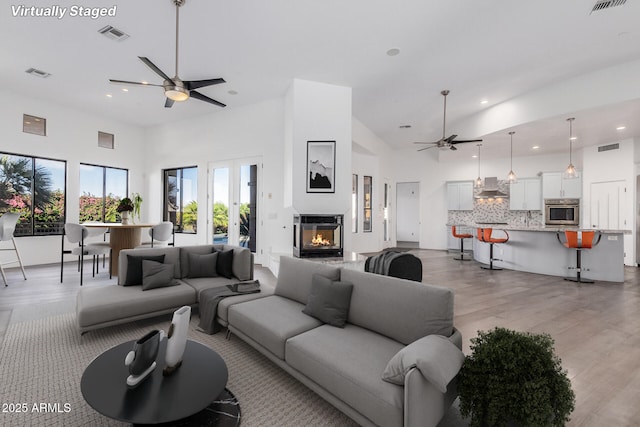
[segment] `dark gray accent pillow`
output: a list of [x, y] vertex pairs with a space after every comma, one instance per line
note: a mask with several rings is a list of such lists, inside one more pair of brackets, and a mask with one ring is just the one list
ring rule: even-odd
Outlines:
[[218, 255], [216, 268], [217, 274], [224, 277], [229, 279], [233, 278], [233, 271], [232, 267], [233, 261], [233, 257], [234, 253], [232, 249], [229, 250], [216, 252], [217, 256]]
[[148, 255], [140, 256], [127, 254], [127, 271], [125, 281], [122, 286], [142, 285], [142, 261], [145, 260], [155, 261], [160, 263], [164, 263], [165, 254], [152, 256]]
[[156, 288], [175, 286], [179, 284], [177, 280], [174, 277], [174, 266], [171, 264], [164, 264], [159, 262], [147, 260], [142, 260], [142, 290], [144, 291]]
[[312, 277], [312, 284], [307, 304], [302, 311], [304, 313], [333, 326], [344, 327], [347, 320], [351, 297], [353, 288], [353, 284], [348, 282], [333, 281], [330, 279], [315, 273]]
[[204, 255], [193, 253], [188, 253], [189, 271], [188, 278], [209, 277], [217, 277], [217, 264], [218, 252], [214, 252], [209, 254]]

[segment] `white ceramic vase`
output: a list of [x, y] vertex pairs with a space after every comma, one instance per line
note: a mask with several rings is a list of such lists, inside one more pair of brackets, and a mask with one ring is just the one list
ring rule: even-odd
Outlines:
[[165, 361], [165, 366], [163, 372], [164, 375], [171, 375], [174, 371], [180, 367], [186, 345], [189, 322], [190, 322], [191, 306], [184, 306], [174, 312], [171, 324], [167, 336], [167, 341]]
[[124, 211], [120, 213], [121, 215], [121, 220], [122, 224], [129, 224], [130, 211]]

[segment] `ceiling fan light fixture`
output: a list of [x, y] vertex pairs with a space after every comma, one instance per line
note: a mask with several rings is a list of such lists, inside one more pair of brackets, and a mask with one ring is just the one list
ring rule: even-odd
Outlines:
[[189, 91], [186, 89], [175, 85], [171, 85], [166, 87], [165, 92], [165, 96], [170, 99], [174, 101], [179, 102], [186, 101], [189, 97]]

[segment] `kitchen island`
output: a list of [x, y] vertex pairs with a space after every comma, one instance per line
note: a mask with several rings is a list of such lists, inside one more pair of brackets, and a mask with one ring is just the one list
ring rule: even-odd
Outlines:
[[[557, 239], [558, 231], [563, 234], [565, 230], [579, 230], [575, 227], [510, 225], [506, 224], [446, 224], [469, 229], [474, 236], [473, 243], [473, 256], [476, 261], [485, 264], [489, 264], [489, 243], [482, 242], [475, 238], [477, 228], [493, 228], [495, 238], [504, 235], [503, 230], [510, 234], [508, 243], [494, 245], [494, 266], [513, 270], [564, 277], [574, 277], [577, 271], [568, 268], [576, 266], [576, 250], [564, 247]], [[624, 282], [624, 254], [623, 235], [632, 233], [628, 230], [597, 230], [602, 236], [598, 245], [591, 249], [582, 250], [582, 277], [598, 281]]]

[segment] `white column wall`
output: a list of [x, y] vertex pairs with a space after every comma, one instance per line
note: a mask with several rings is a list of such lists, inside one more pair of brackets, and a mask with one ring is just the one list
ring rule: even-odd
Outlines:
[[[66, 213], [67, 221], [77, 223], [79, 216], [79, 164], [86, 163], [129, 169], [129, 192], [139, 192], [144, 194], [144, 176], [143, 172], [145, 167], [144, 132], [142, 128], [126, 124], [41, 100], [3, 91], [2, 103], [0, 103], [0, 133], [2, 137], [0, 144], [0, 151], [67, 161]], [[60, 262], [61, 236], [56, 236], [18, 237], [17, 243], [25, 265], [53, 263]], [[47, 119], [47, 133], [45, 137], [22, 132], [22, 121], [23, 113]], [[98, 131], [108, 132], [115, 135], [115, 149], [111, 150], [98, 147]], [[3, 258], [16, 259], [11, 252], [1, 254]]]

